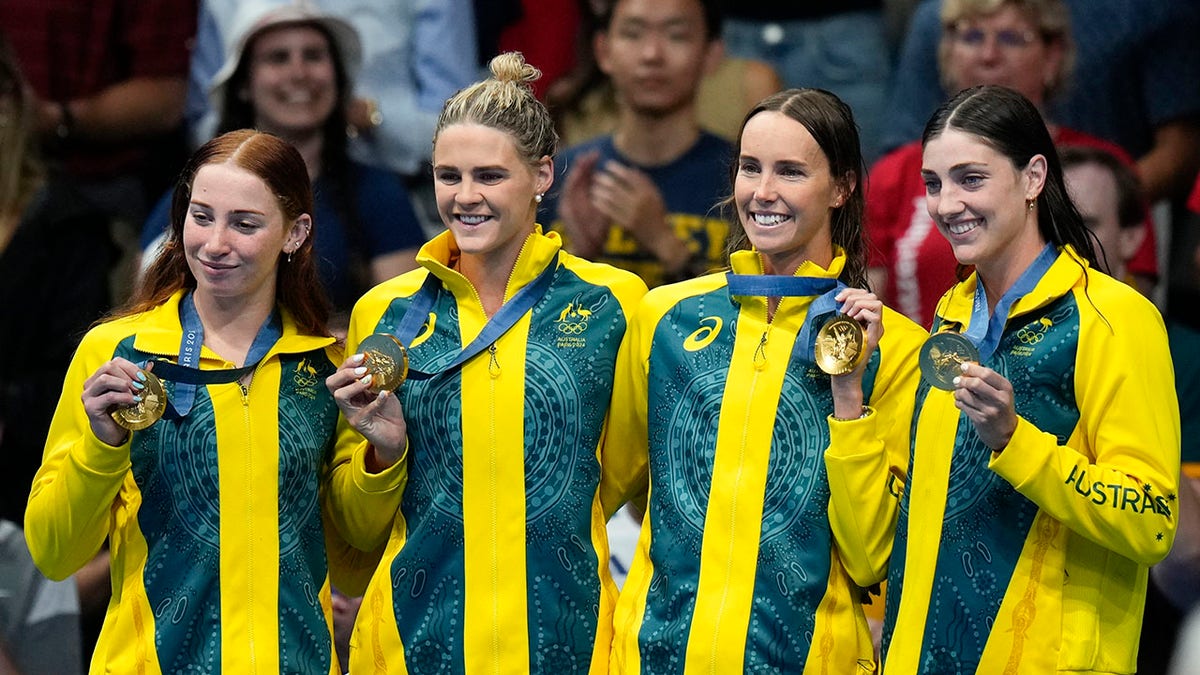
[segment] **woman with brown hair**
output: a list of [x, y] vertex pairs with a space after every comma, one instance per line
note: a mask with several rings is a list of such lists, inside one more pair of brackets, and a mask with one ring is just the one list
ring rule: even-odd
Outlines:
[[134, 299], [85, 335], [67, 375], [26, 514], [26, 533], [35, 562], [51, 578], [65, 578], [90, 559], [107, 538], [111, 546], [113, 598], [92, 661], [92, 670], [181, 672], [204, 665], [228, 672], [339, 673], [330, 635], [330, 569], [326, 558], [322, 475], [332, 447], [338, 409], [320, 381], [341, 358], [326, 326], [329, 311], [315, 274], [312, 244], [312, 192], [303, 160], [294, 148], [275, 137], [253, 130], [223, 134], [200, 148], [186, 166], [174, 194], [170, 234]]
[[[1014, 88], [1043, 112], [1064, 89], [1072, 73], [1075, 54], [1067, 5], [1063, 0], [947, 0], [941, 4], [942, 29], [938, 55], [939, 73], [946, 91], [953, 92], [976, 85], [995, 84]], [[924, 183], [921, 176], [922, 147], [919, 138], [892, 151], [872, 166], [867, 194], [867, 228], [871, 243], [868, 253], [872, 286], [887, 303], [925, 327], [930, 326], [938, 300], [959, 278], [953, 252], [924, 209]], [[1148, 294], [1158, 273], [1152, 224], [1146, 223], [1144, 240], [1128, 267], [1139, 288]], [[1047, 126], [1057, 147], [1076, 145], [1098, 148], [1113, 153], [1133, 169], [1129, 155], [1111, 142], [1047, 120]], [[1106, 256], [1114, 259], [1118, 253], [1109, 251]]]
[[623, 450], [609, 457], [610, 488], [619, 498], [648, 499], [638, 548], [615, 612], [612, 673], [712, 672], [874, 672], [872, 645], [862, 608], [863, 590], [884, 578], [896, 505], [888, 479], [904, 463], [916, 377], [913, 360], [924, 333], [866, 290], [861, 153], [856, 125], [849, 107], [830, 92], [814, 89], [789, 89], [764, 99], [748, 113], [738, 139], [730, 203], [743, 232], [730, 256], [730, 270], [650, 290], [631, 321], [627, 346], [618, 362], [609, 446]]

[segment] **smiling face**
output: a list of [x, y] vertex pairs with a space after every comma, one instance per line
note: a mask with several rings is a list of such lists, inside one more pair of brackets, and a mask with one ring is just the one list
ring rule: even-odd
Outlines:
[[1048, 85], [1059, 79], [1065, 56], [1062, 39], [1044, 37], [1031, 15], [1016, 6], [1006, 4], [992, 14], [965, 18], [944, 29], [945, 46], [941, 62], [945, 82], [955, 91], [982, 84], [1002, 85], [1017, 90], [1039, 107], [1044, 101]]
[[550, 157], [543, 157], [534, 168], [521, 159], [511, 135], [496, 129], [475, 123], [457, 123], [444, 127], [438, 134], [433, 153], [433, 171], [438, 209], [443, 222], [453, 234], [463, 256], [476, 256], [493, 264], [511, 267], [528, 235], [533, 231], [536, 212], [535, 195], [545, 193], [552, 183], [553, 167]]
[[338, 101], [336, 70], [328, 40], [323, 32], [313, 27], [302, 25], [286, 25], [266, 30], [255, 36], [246, 56], [251, 62], [243, 95], [248, 98], [254, 111], [256, 125], [262, 130], [286, 137], [294, 137], [317, 132], [329, 117]]
[[1016, 168], [1010, 160], [978, 137], [953, 128], [948, 128], [927, 142], [924, 148], [922, 174], [926, 187], [926, 203], [928, 211], [942, 235], [949, 241], [959, 263], [976, 265], [983, 277], [1007, 279], [1012, 271], [1019, 274], [1046, 244], [1038, 229], [1037, 211], [1027, 207], [1027, 200], [1036, 198], [1044, 185], [1046, 164], [1042, 155], [1035, 155], [1025, 168]]
[[188, 266], [197, 282], [196, 294], [215, 299], [239, 299], [249, 304], [274, 301], [276, 274], [281, 254], [295, 250], [305, 240], [309, 227], [309, 215], [303, 215], [294, 222], [286, 222], [278, 201], [258, 176], [230, 162], [204, 165], [196, 173], [184, 222], [182, 240]]
[[757, 251], [763, 256], [769, 274], [792, 274], [803, 261], [810, 260], [826, 268], [832, 260], [831, 211], [842, 205], [852, 187], [833, 179], [826, 155], [808, 130], [800, 123], [779, 112], [764, 111], [748, 120], [743, 130], [734, 187], [734, 198], [744, 230]]

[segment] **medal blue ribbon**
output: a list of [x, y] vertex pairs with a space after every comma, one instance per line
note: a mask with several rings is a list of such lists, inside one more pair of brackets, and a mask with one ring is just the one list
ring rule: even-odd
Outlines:
[[[529, 310], [542, 298], [553, 280], [558, 264], [557, 251], [549, 264], [534, 280], [522, 288], [491, 317], [474, 340], [461, 350], [453, 362], [438, 371], [426, 372], [409, 368], [407, 379], [423, 380], [458, 369], [467, 361], [484, 350], [502, 336]], [[394, 334], [406, 348], [416, 336], [425, 322], [430, 310], [434, 305], [442, 286], [440, 279], [430, 272], [416, 294], [395, 330]]]
[[972, 312], [969, 324], [962, 334], [978, 347], [980, 363], [985, 363], [994, 353], [998, 346], [1008, 319], [1009, 310], [1015, 302], [1033, 290], [1058, 257], [1058, 252], [1054, 244], [1047, 244], [1035, 259], [1025, 270], [1013, 285], [1000, 299], [990, 317], [988, 312], [986, 292], [982, 278], [976, 272], [977, 286], [973, 300]]
[[195, 306], [193, 295], [189, 293], [181, 300], [180, 309], [182, 336], [177, 365], [165, 360], [153, 360], [153, 373], [162, 379], [176, 382], [168, 404], [167, 414], [174, 418], [186, 417], [194, 403], [196, 385], [220, 384], [234, 382], [253, 370], [282, 335], [282, 323], [277, 311], [273, 311], [258, 331], [246, 358], [248, 365], [232, 369], [201, 370], [198, 366], [204, 335], [203, 326]]
[[796, 343], [805, 350], [803, 357], [807, 362], [814, 362], [815, 341], [811, 336], [813, 324], [818, 320], [836, 311], [838, 306], [835, 297], [846, 285], [836, 278], [820, 277], [805, 277], [778, 275], [750, 275], [726, 273], [730, 296], [801, 297], [816, 296], [809, 307], [807, 316], [796, 339]]

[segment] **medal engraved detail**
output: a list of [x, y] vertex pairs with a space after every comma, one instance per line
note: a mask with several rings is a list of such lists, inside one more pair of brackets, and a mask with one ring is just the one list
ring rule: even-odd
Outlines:
[[850, 372], [859, 365], [865, 356], [864, 351], [864, 333], [859, 323], [845, 315], [839, 313], [829, 320], [819, 329], [814, 346], [815, 362], [822, 371], [831, 375], [840, 375]]
[[966, 362], [977, 363], [979, 359], [978, 350], [967, 338], [956, 332], [940, 332], [929, 337], [922, 346], [919, 356], [919, 367], [923, 378], [936, 388], [948, 391], [954, 390], [954, 379], [962, 373], [961, 365]]
[[375, 333], [364, 338], [358, 347], [358, 352], [364, 354], [364, 366], [372, 377], [371, 390], [376, 393], [383, 391], [396, 391], [408, 376], [408, 363], [407, 350], [394, 335], [384, 333]]

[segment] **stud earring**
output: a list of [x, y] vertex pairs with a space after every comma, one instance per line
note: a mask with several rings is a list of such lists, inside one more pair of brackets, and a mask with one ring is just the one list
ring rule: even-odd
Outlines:
[[290, 264], [292, 262], [293, 254], [295, 249], [292, 249], [287, 251], [286, 261]]
[[1034, 199], [1026, 199], [1026, 205], [1028, 212], [1032, 213], [1034, 209], [1036, 202]]
[[540, 204], [543, 200], [544, 196], [544, 193], [537, 193], [539, 194], [535, 194], [534, 200], [535, 202]]

